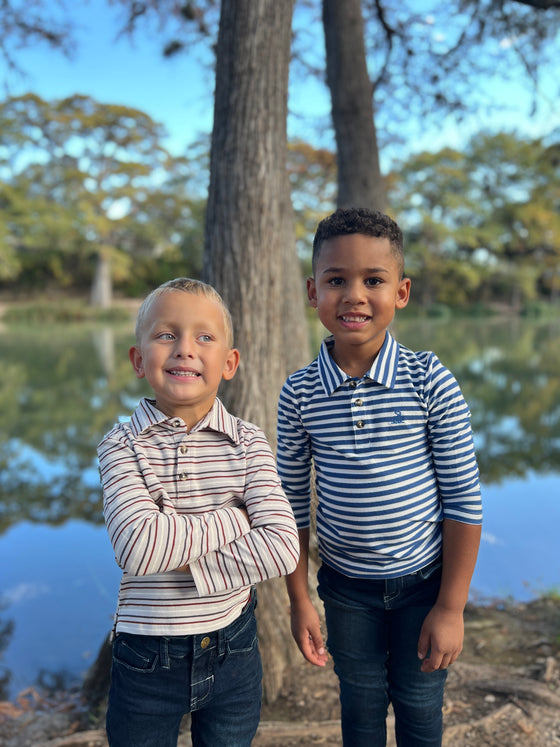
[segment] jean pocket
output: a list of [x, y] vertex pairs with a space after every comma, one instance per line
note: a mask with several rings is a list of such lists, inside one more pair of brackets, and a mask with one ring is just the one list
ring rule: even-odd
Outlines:
[[417, 577], [419, 581], [425, 581], [431, 578], [437, 574], [441, 574], [442, 564], [441, 558], [439, 558], [417, 572]]
[[113, 663], [121, 665], [132, 671], [150, 673], [154, 671], [157, 665], [158, 657], [158, 653], [152, 650], [141, 640], [143, 636], [130, 636], [126, 634], [118, 634], [113, 643]]
[[257, 632], [257, 624], [253, 609], [251, 609], [231, 625], [226, 634], [226, 647], [228, 655], [242, 656], [251, 654], [258, 645]]

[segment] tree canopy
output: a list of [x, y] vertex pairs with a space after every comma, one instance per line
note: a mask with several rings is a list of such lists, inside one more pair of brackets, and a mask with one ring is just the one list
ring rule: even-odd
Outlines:
[[[101, 104], [83, 96], [50, 103], [30, 94], [0, 102], [0, 203], [0, 287], [60, 287], [79, 291], [92, 285], [95, 275], [95, 258], [104, 251], [110, 259], [117, 288], [129, 294], [143, 293], [161, 279], [186, 273], [200, 276], [206, 202], [200, 187], [208, 158], [173, 158], [161, 145], [161, 128], [141, 111]], [[554, 138], [522, 138], [514, 133], [479, 132], [461, 150], [449, 148], [418, 153], [396, 163], [387, 178], [390, 209], [406, 231], [407, 270], [414, 281], [413, 302], [426, 307], [439, 303], [457, 308], [492, 303], [519, 309], [535, 301], [556, 301], [560, 292], [560, 209], [560, 154]], [[295, 215], [298, 256], [308, 274], [313, 233], [318, 220], [331, 210], [336, 194], [336, 160], [334, 152], [297, 141], [289, 143], [287, 167]], [[289, 260], [293, 271], [298, 272], [297, 260]]]
[[[164, 129], [141, 111], [118, 105], [100, 103], [88, 97], [77, 95], [63, 100], [45, 101], [33, 94], [8, 99], [0, 104], [0, 192], [3, 208], [0, 219], [1, 278], [5, 280], [20, 278], [22, 273], [30, 275], [41, 267], [61, 286], [93, 282], [91, 266], [96, 259], [111, 266], [112, 276], [119, 282], [129, 275], [133, 261], [160, 259], [188, 260], [195, 270], [201, 266], [201, 196], [186, 193], [193, 168], [185, 158], [172, 157], [162, 145]], [[191, 241], [193, 229], [196, 233], [196, 242]]]

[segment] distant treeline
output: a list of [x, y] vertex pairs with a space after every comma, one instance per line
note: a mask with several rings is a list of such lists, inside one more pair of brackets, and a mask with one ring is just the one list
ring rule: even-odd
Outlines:
[[[0, 291], [38, 292], [47, 289], [85, 293], [93, 287], [100, 272], [109, 273], [114, 288], [124, 295], [139, 296], [161, 281], [177, 275], [201, 275], [209, 147], [204, 143], [195, 144], [188, 156], [175, 157], [163, 147], [165, 131], [144, 112], [122, 106], [102, 104], [82, 95], [49, 103], [31, 94], [3, 101], [0, 112]], [[414, 303], [432, 309], [502, 306], [520, 311], [558, 302], [560, 288], [560, 143], [541, 139], [523, 139], [513, 133], [482, 133], [473, 136], [462, 151], [446, 148], [437, 152], [422, 152], [394, 165], [386, 178], [391, 213], [405, 230], [407, 273], [414, 281]], [[298, 246], [303, 272], [310, 272], [310, 248], [316, 222], [336, 206], [336, 154], [299, 141], [290, 144], [288, 166], [291, 180]]]

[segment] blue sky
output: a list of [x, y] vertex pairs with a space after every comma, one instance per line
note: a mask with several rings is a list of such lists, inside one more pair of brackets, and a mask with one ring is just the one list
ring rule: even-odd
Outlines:
[[[119, 103], [143, 110], [156, 121], [164, 124], [170, 136], [168, 146], [180, 153], [201, 132], [210, 133], [212, 125], [214, 80], [211, 65], [211, 53], [200, 46], [165, 59], [162, 54], [162, 37], [155, 28], [151, 34], [140, 32], [132, 40], [127, 36], [117, 37], [117, 30], [122, 24], [122, 10], [108, 5], [107, 0], [79, 0], [72, 8], [72, 16], [77, 19], [75, 54], [69, 59], [43, 45], [17, 51], [17, 62], [26, 73], [25, 77], [9, 75], [10, 93], [16, 95], [32, 91], [46, 100], [65, 97], [77, 93], [88, 95], [103, 103]], [[310, 82], [304, 90], [294, 91], [293, 97], [297, 106], [310, 109], [317, 115], [327, 117], [329, 113], [329, 101], [322, 86]], [[307, 126], [298, 118], [298, 133], [305, 138]], [[0, 61], [0, 81], [5, 78]]]
[[[9, 76], [10, 93], [17, 94], [33, 91], [46, 100], [60, 98], [76, 93], [88, 95], [103, 103], [119, 103], [143, 110], [165, 127], [169, 135], [166, 145], [175, 153], [184, 153], [190, 143], [201, 133], [209, 133], [212, 125], [213, 93], [213, 76], [210, 65], [200, 64], [205, 51], [201, 47], [164, 59], [161, 53], [162, 41], [157, 29], [137, 35], [133, 40], [126, 37], [115, 39], [122, 17], [122, 11], [103, 0], [91, 0], [86, 4], [79, 0], [74, 4], [68, 4], [77, 24], [75, 53], [70, 60], [42, 45], [18, 51], [16, 58], [28, 77]], [[523, 135], [545, 135], [560, 125], [560, 112], [553, 113], [550, 103], [543, 97], [538, 117], [529, 118], [531, 102], [528, 95], [519, 86], [489, 80], [484, 82], [495, 98], [500, 100], [508, 107], [500, 115], [489, 118], [482, 115], [472, 117], [459, 127], [452, 121], [440, 121], [437, 127], [414, 137], [413, 150], [438, 148], [447, 145], [460, 147], [470, 135], [483, 127], [515, 129]], [[331, 143], [329, 112], [330, 104], [326, 89], [320, 83], [309, 80], [304, 83], [299, 82], [291, 87], [290, 106], [295, 113], [288, 121], [289, 135], [300, 137], [316, 144]], [[543, 91], [554, 101], [555, 82], [552, 74], [543, 84]], [[6, 79], [0, 70], [0, 80]]]

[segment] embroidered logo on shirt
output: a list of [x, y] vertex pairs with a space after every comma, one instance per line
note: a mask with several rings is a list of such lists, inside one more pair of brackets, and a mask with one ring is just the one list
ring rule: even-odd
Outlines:
[[399, 424], [404, 423], [404, 418], [402, 414], [401, 410], [395, 410], [394, 412], [394, 416], [391, 422], [391, 424]]

